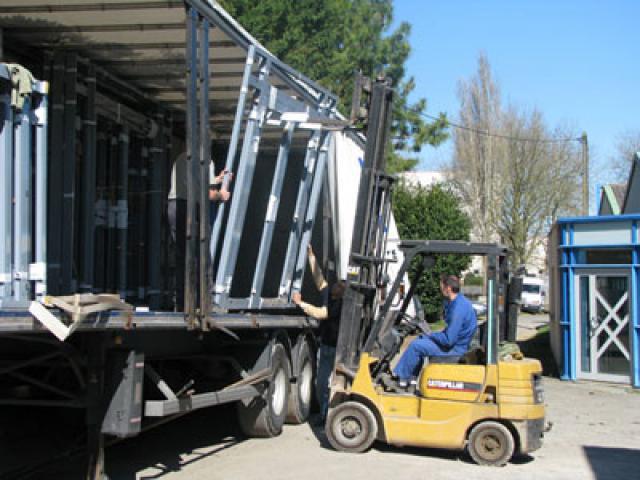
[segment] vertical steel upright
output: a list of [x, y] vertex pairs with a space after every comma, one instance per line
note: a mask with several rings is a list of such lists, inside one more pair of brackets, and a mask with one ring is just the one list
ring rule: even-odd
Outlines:
[[287, 122], [281, 139], [274, 173], [274, 177], [267, 207], [256, 266], [250, 296], [250, 308], [260, 308], [261, 297], [269, 254], [275, 226], [286, 169], [288, 156], [294, 133], [296, 124]]
[[96, 199], [96, 133], [97, 121], [95, 104], [96, 86], [95, 66], [89, 64], [86, 80], [86, 101], [84, 110], [83, 129], [84, 136], [83, 141], [82, 181], [81, 190], [82, 200], [80, 205], [81, 213], [81, 230], [82, 234], [81, 253], [82, 274], [80, 279], [79, 290], [83, 292], [92, 292], [94, 288], [95, 224], [95, 216], [94, 211]]
[[0, 257], [0, 301], [11, 298], [12, 294], [12, 241], [11, 234], [12, 230], [13, 150], [13, 111], [11, 105], [11, 90], [10, 75], [7, 67], [0, 63], [0, 113], [1, 117], [0, 130]]
[[35, 250], [35, 262], [30, 270], [30, 279], [35, 281], [35, 292], [36, 298], [40, 299], [47, 294], [47, 241], [48, 237], [47, 218], [48, 196], [47, 188], [48, 172], [48, 86], [48, 82], [38, 82], [35, 88], [37, 105], [34, 105], [35, 149], [36, 160], [35, 165], [35, 240], [34, 244]]
[[321, 141], [321, 134], [320, 130], [315, 130], [311, 136], [307, 144], [307, 149], [305, 157], [303, 173], [300, 180], [292, 224], [287, 246], [286, 255], [280, 282], [279, 298], [288, 302], [296, 263], [297, 255], [299, 251], [300, 240], [304, 226], [305, 213], [316, 169], [318, 153]]
[[323, 186], [327, 168], [326, 167], [328, 155], [328, 150], [329, 136], [326, 132], [322, 132], [320, 139], [320, 148], [317, 157], [317, 164], [307, 207], [300, 238], [299, 243], [296, 262], [293, 276], [292, 291], [300, 291], [302, 285], [302, 281], [307, 259], [305, 252], [310, 243], [314, 221]]
[[13, 257], [13, 298], [16, 303], [21, 303], [29, 300], [31, 291], [28, 273], [32, 253], [31, 222], [31, 197], [32, 193], [31, 182], [32, 143], [31, 120], [32, 97], [26, 97], [21, 111], [16, 110], [15, 121], [14, 175], [13, 196], [14, 203], [13, 222], [13, 239], [14, 244]]
[[108, 165], [109, 139], [105, 130], [106, 125], [101, 122], [101, 127], [97, 133], [96, 177], [97, 183], [97, 196], [94, 210], [95, 216], [94, 220], [95, 234], [95, 261], [94, 284], [96, 292], [105, 292], [107, 287], [105, 267], [106, 263], [108, 222], [108, 197], [107, 193], [108, 177]]
[[116, 220], [117, 236], [118, 268], [118, 290], [121, 298], [126, 300], [127, 292], [127, 258], [128, 236], [128, 202], [127, 198], [128, 194], [129, 158], [129, 142], [130, 144], [129, 129], [127, 126], [123, 126], [119, 135], [118, 150], [118, 182], [117, 205], [117, 222]]
[[199, 250], [199, 280], [200, 320], [201, 328], [206, 329], [208, 315], [211, 308], [210, 287], [210, 276], [209, 271], [211, 263], [208, 253], [209, 247], [210, 225], [209, 174], [211, 162], [211, 144], [209, 130], [209, 22], [203, 18], [200, 25], [200, 67], [199, 76], [200, 84], [199, 88], [200, 102], [200, 134], [199, 138], [200, 144], [200, 187]]
[[[235, 116], [225, 164], [225, 170], [232, 171], [237, 151], [242, 125], [243, 111], [244, 113], [249, 86], [249, 81], [252, 75], [252, 70], [255, 59], [255, 45], [250, 45], [247, 53]], [[217, 215], [214, 221], [210, 242], [210, 250], [209, 254], [212, 262], [214, 263], [220, 239], [223, 219], [225, 215], [226, 203], [222, 203], [217, 210]], [[222, 287], [217, 287], [217, 283], [213, 288], [215, 293], [222, 293]], [[229, 181], [226, 177], [223, 183], [223, 187], [227, 187]]]
[[196, 223], [197, 201], [196, 192], [199, 162], [195, 161], [199, 153], [198, 107], [197, 96], [198, 86], [197, 82], [198, 70], [198, 40], [197, 29], [198, 15], [196, 9], [189, 6], [186, 19], [187, 25], [186, 70], [187, 96], [186, 129], [187, 191], [186, 238], [184, 296], [184, 308], [188, 324], [192, 327], [196, 327], [197, 314], [196, 310], [197, 292], [197, 236]]

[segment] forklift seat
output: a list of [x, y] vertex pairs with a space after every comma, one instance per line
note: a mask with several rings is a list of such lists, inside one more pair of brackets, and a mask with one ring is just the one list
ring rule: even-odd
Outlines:
[[428, 357], [428, 363], [441, 364], [456, 364], [460, 362], [461, 356], [453, 355], [449, 355], [447, 356], [434, 356]]

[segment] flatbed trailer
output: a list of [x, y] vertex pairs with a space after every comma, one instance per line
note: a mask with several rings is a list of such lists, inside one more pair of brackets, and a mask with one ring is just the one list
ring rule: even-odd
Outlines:
[[[236, 402], [240, 424], [245, 434], [268, 437], [280, 434], [284, 422], [306, 422], [312, 405], [317, 322], [301, 314], [292, 302], [292, 293], [301, 291], [306, 300], [321, 302], [306, 270], [308, 245], [312, 245], [330, 279], [345, 278], [354, 230], [360, 228], [356, 204], [373, 199], [389, 221], [389, 197], [377, 198], [381, 183], [387, 193], [391, 179], [377, 175], [372, 163], [381, 151], [370, 152], [363, 136], [347, 129], [334, 95], [274, 57], [215, 2], [203, 0], [103, 0], [95, 3], [77, 0], [10, 0], [0, 3], [0, 91], [0, 173], [3, 187], [0, 200], [0, 406], [68, 408], [85, 412], [88, 480], [104, 478], [104, 445], [109, 439], [133, 437], [149, 427], [211, 405]], [[180, 152], [187, 152], [187, 182], [184, 310], [175, 311], [172, 252], [166, 213], [171, 165]], [[235, 177], [224, 177], [233, 194], [230, 201], [219, 205], [214, 219], [209, 216], [207, 175], [211, 156]], [[35, 76], [19, 107], [10, 96], [17, 91], [15, 66], [25, 67]], [[13, 467], [0, 475], [17, 478], [26, 470]], [[367, 172], [366, 192], [358, 190], [362, 171]]]

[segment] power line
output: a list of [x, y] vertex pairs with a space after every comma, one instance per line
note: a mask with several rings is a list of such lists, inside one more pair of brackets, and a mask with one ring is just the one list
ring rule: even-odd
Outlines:
[[[477, 129], [457, 124], [446, 119], [447, 124], [455, 128], [476, 133], [484, 136], [504, 139], [516, 141], [544, 143], [560, 143], [573, 142], [575, 141], [582, 142], [582, 137], [574, 138], [550, 139], [540, 139], [516, 137], [494, 133], [490, 133], [489, 131]], [[429, 119], [439, 121], [443, 119], [423, 112], [419, 112], [420, 115]]]

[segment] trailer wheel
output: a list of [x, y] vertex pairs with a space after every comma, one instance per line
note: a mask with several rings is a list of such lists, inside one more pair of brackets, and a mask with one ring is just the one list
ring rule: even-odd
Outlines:
[[475, 426], [472, 430], [469, 436], [468, 447], [469, 454], [476, 463], [480, 465], [503, 466], [510, 460], [514, 452], [515, 444], [513, 436], [507, 427], [500, 423], [492, 421], [485, 421]]
[[339, 405], [330, 411], [328, 417], [326, 425], [326, 432], [329, 443], [337, 450], [346, 452], [361, 453], [368, 449], [373, 443], [376, 438], [378, 427], [376, 418], [372, 411], [366, 406], [358, 402], [350, 401]]
[[263, 395], [253, 398], [248, 406], [238, 401], [238, 416], [241, 429], [246, 435], [254, 437], [274, 437], [281, 433], [287, 412], [287, 400], [289, 395], [290, 377], [290, 366], [284, 346], [278, 343], [272, 347], [271, 356], [272, 373], [267, 387]]
[[297, 371], [295, 372], [296, 382], [292, 384], [288, 402], [288, 411], [286, 419], [288, 423], [299, 424], [306, 422], [309, 416], [313, 399], [313, 389], [315, 373], [315, 361], [311, 346], [306, 338], [301, 340], [299, 347], [295, 349], [296, 360], [292, 363], [297, 366]]

